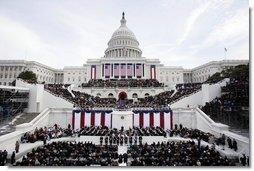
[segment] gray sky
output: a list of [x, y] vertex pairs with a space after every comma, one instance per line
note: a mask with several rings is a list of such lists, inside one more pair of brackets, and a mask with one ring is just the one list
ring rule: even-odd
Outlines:
[[103, 56], [112, 33], [120, 26], [121, 15], [124, 10], [127, 22], [127, 26], [134, 32], [139, 42], [144, 57], [151, 58], [159, 58], [164, 65], [169, 66], [182, 66], [185, 68], [192, 68], [213, 60], [220, 60], [225, 59], [225, 53], [224, 48], [227, 48], [226, 59], [249, 59], [249, 0], [127, 0], [36, 0], [0, 0], [0, 59], [16, 59], [33, 60], [48, 65], [48, 66], [61, 69], [65, 66], [80, 66], [85, 63], [87, 58], [99, 58]]

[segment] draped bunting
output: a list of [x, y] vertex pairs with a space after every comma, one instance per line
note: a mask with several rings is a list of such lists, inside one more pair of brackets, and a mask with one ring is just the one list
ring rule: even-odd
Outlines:
[[103, 126], [111, 127], [112, 121], [112, 114], [108, 112], [87, 112], [73, 111], [72, 122], [72, 128], [76, 130], [86, 126], [100, 126], [105, 127]]
[[137, 112], [133, 114], [133, 126], [136, 127], [144, 127], [142, 128], [149, 127], [153, 127], [151, 126], [157, 127], [157, 126], [161, 127], [165, 129], [172, 129], [173, 127], [173, 116], [172, 112], [168, 112], [168, 111], [166, 112]]
[[[159, 111], [161, 112], [153, 111], [135, 111], [133, 114], [133, 126], [136, 127], [153, 127], [151, 126], [157, 127], [157, 126], [161, 127], [165, 129], [172, 129], [173, 127], [173, 116], [172, 111]], [[73, 111], [72, 118], [72, 128], [76, 130], [86, 126], [102, 126], [102, 127], [106, 126], [110, 128], [112, 127], [112, 111]]]

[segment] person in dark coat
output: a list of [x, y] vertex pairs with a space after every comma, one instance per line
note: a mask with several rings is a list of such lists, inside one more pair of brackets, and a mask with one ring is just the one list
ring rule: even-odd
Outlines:
[[17, 154], [19, 151], [19, 149], [20, 145], [18, 141], [16, 141], [15, 146], [15, 150]]
[[128, 154], [126, 153], [123, 154], [124, 162], [125, 163], [127, 163], [128, 159]]
[[240, 161], [243, 166], [247, 165], [246, 164], [246, 158], [245, 154], [242, 155], [244, 156], [240, 158]]
[[198, 137], [198, 148], [200, 151], [201, 147], [201, 137]]
[[103, 136], [101, 136], [100, 139], [100, 145], [104, 144], [103, 143]]
[[43, 144], [46, 145], [47, 141], [47, 135], [45, 133], [43, 140]]
[[237, 143], [235, 139], [233, 139], [233, 147], [234, 151], [237, 151], [238, 147], [237, 148]]
[[7, 163], [7, 159], [8, 153], [5, 149], [3, 153], [4, 164]]
[[227, 138], [228, 148], [232, 149], [233, 148], [232, 145], [232, 141], [229, 137]]
[[0, 149], [0, 166], [4, 166], [4, 158], [3, 153]]
[[118, 158], [118, 163], [122, 163], [123, 162], [122, 158], [123, 160], [123, 155], [121, 154], [118, 156], [119, 160]]
[[15, 152], [14, 150], [11, 156], [11, 164], [14, 164], [15, 162]]

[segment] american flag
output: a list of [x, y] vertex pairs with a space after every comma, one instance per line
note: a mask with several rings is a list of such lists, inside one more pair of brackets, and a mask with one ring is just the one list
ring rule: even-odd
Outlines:
[[126, 74], [126, 65], [125, 64], [121, 64], [121, 76], [125, 76]]
[[136, 76], [141, 76], [142, 72], [141, 74], [142, 71], [142, 67], [141, 64], [137, 64], [136, 67]]
[[119, 66], [120, 65], [116, 64], [114, 66], [114, 76], [119, 76]]
[[110, 64], [106, 64], [105, 67], [105, 76], [110, 76]]
[[128, 64], [127, 67], [127, 76], [131, 76], [132, 74], [132, 64]]

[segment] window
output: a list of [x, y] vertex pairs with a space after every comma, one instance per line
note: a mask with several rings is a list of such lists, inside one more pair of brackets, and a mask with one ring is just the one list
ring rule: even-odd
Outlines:
[[149, 95], [149, 93], [145, 93], [145, 97], [148, 97]]
[[137, 93], [133, 93], [132, 98], [138, 98], [138, 97]]
[[108, 96], [108, 98], [113, 98], [114, 97], [112, 93], [109, 93]]
[[70, 78], [68, 76], [68, 82], [70, 82]]

